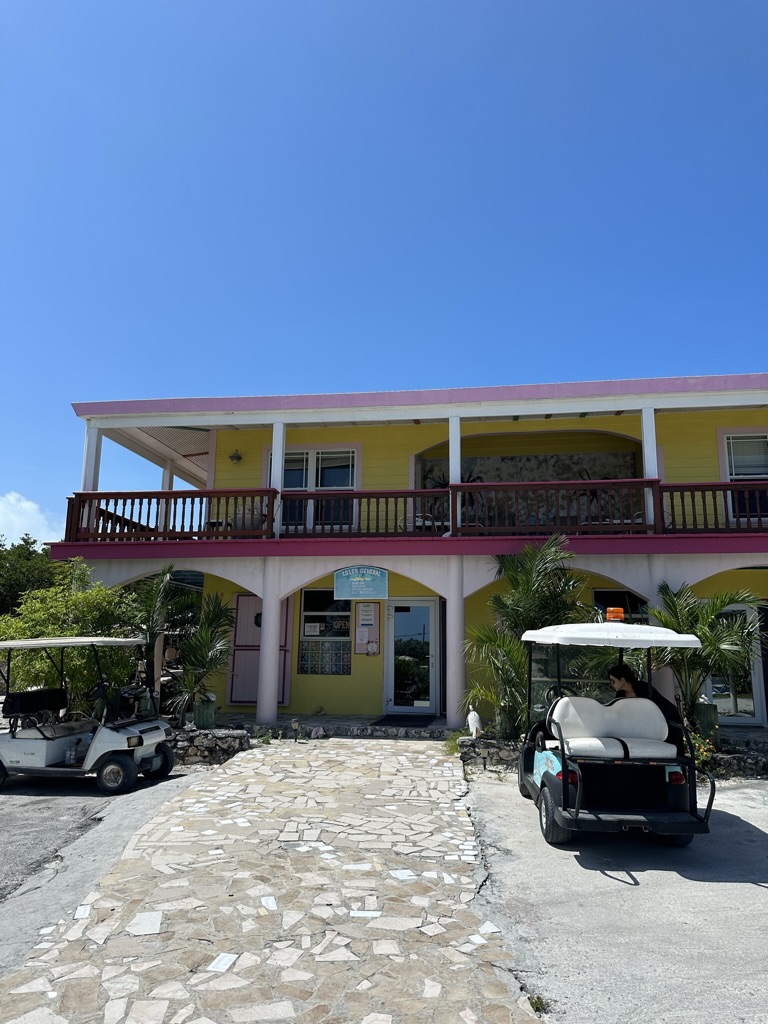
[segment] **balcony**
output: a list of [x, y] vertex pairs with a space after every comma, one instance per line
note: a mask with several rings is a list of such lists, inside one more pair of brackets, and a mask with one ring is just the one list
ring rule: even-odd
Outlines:
[[570, 536], [697, 535], [751, 535], [768, 532], [768, 482], [664, 484], [652, 479], [553, 481], [494, 484], [458, 484], [445, 489], [372, 491], [277, 492], [271, 489], [116, 492], [85, 492], [70, 497], [64, 543], [131, 544], [165, 541], [264, 541], [276, 538], [413, 538], [534, 537], [560, 533]]

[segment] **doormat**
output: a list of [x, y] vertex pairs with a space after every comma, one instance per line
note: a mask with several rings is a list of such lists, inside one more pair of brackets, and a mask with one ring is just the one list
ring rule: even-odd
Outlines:
[[411, 715], [390, 715], [371, 722], [372, 726], [404, 727], [423, 728], [429, 726], [435, 721], [435, 716]]

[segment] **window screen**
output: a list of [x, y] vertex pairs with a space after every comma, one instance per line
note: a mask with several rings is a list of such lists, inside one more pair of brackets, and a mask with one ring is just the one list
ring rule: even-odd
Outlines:
[[728, 448], [729, 472], [730, 480], [749, 479], [761, 479], [768, 478], [768, 435], [738, 435], [727, 438]]

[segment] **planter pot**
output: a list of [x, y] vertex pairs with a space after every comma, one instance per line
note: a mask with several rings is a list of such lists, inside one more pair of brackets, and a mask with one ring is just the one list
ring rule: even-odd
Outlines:
[[193, 719], [195, 726], [199, 729], [210, 729], [214, 728], [215, 721], [216, 703], [212, 701], [197, 701], [193, 706]]
[[696, 707], [696, 719], [701, 736], [710, 741], [714, 746], [716, 750], [720, 750], [719, 724], [718, 719], [719, 713], [716, 705], [702, 702], [697, 702]]
[[505, 707], [500, 707], [495, 709], [495, 723], [498, 739], [513, 739], [515, 731], [513, 717]]

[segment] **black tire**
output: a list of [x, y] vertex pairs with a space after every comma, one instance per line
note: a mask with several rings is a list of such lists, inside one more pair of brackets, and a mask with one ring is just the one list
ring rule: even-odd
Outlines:
[[107, 795], [115, 795], [127, 792], [134, 788], [138, 779], [138, 769], [132, 757], [126, 754], [118, 753], [109, 756], [101, 765], [97, 772], [97, 785], [102, 792]]
[[539, 819], [541, 832], [547, 843], [551, 845], [560, 845], [570, 842], [572, 838], [572, 830], [563, 827], [558, 824], [554, 817], [555, 805], [554, 800], [548, 788], [544, 786], [540, 792], [539, 809]]
[[680, 848], [685, 847], [691, 844], [694, 838], [694, 834], [666, 834], [664, 835], [657, 835], [657, 839], [664, 846]]
[[162, 779], [167, 777], [173, 769], [175, 764], [175, 757], [174, 752], [170, 745], [164, 742], [159, 742], [156, 747], [156, 753], [160, 754], [163, 760], [161, 766], [155, 769], [145, 771], [142, 773], [145, 778], [152, 780]]
[[8, 777], [8, 773], [4, 765], [0, 761], [0, 789], [3, 787]]

